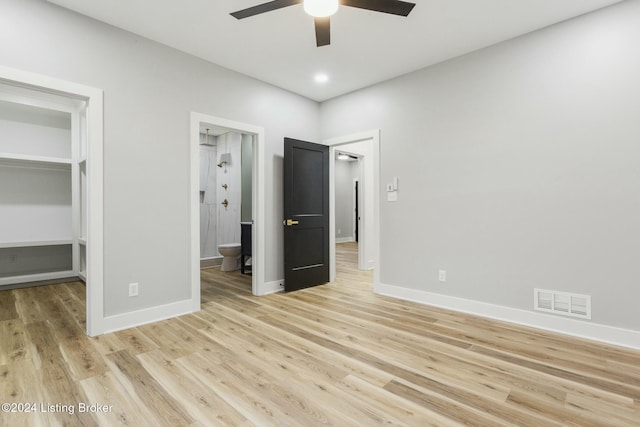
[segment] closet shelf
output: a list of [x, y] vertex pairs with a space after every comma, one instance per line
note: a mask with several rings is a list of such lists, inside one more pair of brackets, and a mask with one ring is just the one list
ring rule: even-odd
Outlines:
[[47, 246], [68, 245], [72, 244], [74, 242], [70, 239], [66, 240], [55, 240], [33, 241], [29, 241], [7, 242], [0, 242], [0, 249], [6, 248], [29, 247]]
[[0, 164], [18, 166], [41, 167], [52, 167], [64, 169], [70, 169], [71, 165], [71, 160], [66, 158], [61, 158], [41, 156], [17, 154], [11, 153], [4, 153], [0, 152]]

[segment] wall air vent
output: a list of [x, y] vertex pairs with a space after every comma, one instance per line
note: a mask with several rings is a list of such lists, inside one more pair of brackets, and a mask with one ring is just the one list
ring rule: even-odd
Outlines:
[[587, 319], [591, 319], [591, 296], [587, 295], [567, 293], [558, 291], [539, 289], [534, 289], [534, 309], [540, 311], [549, 312], [562, 315]]

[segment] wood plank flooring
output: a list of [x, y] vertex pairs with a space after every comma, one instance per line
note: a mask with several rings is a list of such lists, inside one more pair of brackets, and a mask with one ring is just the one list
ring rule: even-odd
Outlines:
[[[374, 426], [378, 425], [401, 426], [640, 426], [640, 352], [599, 344], [372, 294], [372, 274], [356, 270], [356, 245], [340, 243], [337, 254], [338, 276], [335, 283], [292, 293], [253, 298], [249, 276], [212, 269], [202, 271], [202, 310], [197, 313], [94, 338], [84, 336], [84, 285], [78, 282], [0, 292], [0, 402], [37, 403], [36, 411], [29, 413], [0, 413], [0, 426], [91, 426], [95, 425], [166, 426]], [[80, 411], [80, 403], [101, 405], [102, 413]]]

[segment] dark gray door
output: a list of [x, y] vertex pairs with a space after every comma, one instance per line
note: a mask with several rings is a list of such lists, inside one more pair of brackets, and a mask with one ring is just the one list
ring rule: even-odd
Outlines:
[[284, 233], [285, 291], [291, 291], [323, 284], [329, 281], [329, 146], [285, 138], [284, 143]]

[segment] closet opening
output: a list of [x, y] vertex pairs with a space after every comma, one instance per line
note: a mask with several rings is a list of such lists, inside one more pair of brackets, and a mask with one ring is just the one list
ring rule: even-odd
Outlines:
[[3, 84], [0, 88], [0, 259], [0, 289], [4, 289], [77, 280], [86, 280], [86, 213], [86, 102], [57, 95], [41, 93], [29, 89], [13, 87]]
[[103, 333], [102, 266], [102, 91], [85, 86], [15, 69], [0, 66], [0, 292], [16, 289], [69, 282], [75, 282], [76, 296], [86, 308], [86, 318], [79, 320], [79, 325], [91, 336]]

